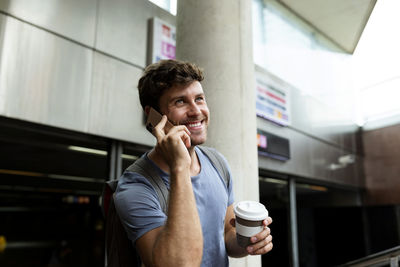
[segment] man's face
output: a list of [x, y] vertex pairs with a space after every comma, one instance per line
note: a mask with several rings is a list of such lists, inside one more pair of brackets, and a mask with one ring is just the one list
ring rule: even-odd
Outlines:
[[207, 130], [209, 122], [209, 110], [206, 102], [204, 93], [201, 85], [197, 80], [187, 85], [177, 85], [165, 91], [159, 100], [159, 105], [161, 113], [167, 115], [168, 119], [175, 125], [185, 125], [191, 134], [191, 145], [193, 146], [201, 144], [205, 142], [207, 137]]

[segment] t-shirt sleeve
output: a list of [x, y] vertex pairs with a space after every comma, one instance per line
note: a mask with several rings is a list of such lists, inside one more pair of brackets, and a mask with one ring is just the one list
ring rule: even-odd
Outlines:
[[130, 172], [125, 172], [122, 177], [114, 196], [115, 205], [117, 212], [130, 240], [134, 242], [139, 238], [151, 230], [164, 225], [167, 217], [163, 212], [160, 205], [157, 194], [148, 180], [138, 174]]

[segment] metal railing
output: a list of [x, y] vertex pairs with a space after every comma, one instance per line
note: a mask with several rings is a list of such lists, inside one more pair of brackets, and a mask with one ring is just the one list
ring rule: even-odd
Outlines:
[[377, 267], [386, 266], [395, 267], [399, 267], [400, 255], [400, 246], [396, 246], [396, 247], [373, 254], [370, 255], [360, 259], [349, 262], [339, 266], [337, 267]]

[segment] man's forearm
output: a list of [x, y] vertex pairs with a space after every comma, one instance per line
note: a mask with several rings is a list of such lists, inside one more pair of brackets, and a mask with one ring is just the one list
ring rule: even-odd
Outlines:
[[203, 246], [203, 240], [201, 226], [191, 182], [190, 174], [188, 170], [179, 170], [171, 172], [171, 179], [169, 200], [168, 217], [167, 222], [155, 245], [153, 252], [153, 263], [157, 266], [199, 266], [201, 262]]

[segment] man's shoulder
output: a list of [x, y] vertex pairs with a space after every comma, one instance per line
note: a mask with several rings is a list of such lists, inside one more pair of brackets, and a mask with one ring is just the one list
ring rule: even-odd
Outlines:
[[118, 198], [131, 200], [136, 199], [149, 199], [153, 202], [159, 202], [162, 208], [163, 209], [167, 207], [169, 184], [169, 180], [165, 173], [149, 159], [147, 152], [134, 163], [126, 169], [120, 178], [117, 186], [116, 195]]
[[129, 171], [125, 171], [120, 178], [114, 195], [116, 206], [120, 207], [139, 206], [145, 203], [148, 203], [145, 205], [158, 206], [159, 201], [157, 193], [149, 181], [144, 177], [140, 174], [133, 172]]
[[116, 193], [119, 192], [129, 190], [140, 190], [143, 188], [153, 189], [153, 188], [149, 180], [144, 176], [146, 175], [143, 171], [139, 171], [143, 168], [148, 168], [148, 165], [144, 165], [143, 163], [148, 160], [148, 156], [147, 156], [149, 152], [147, 152], [142, 155], [133, 163], [128, 167], [126, 168], [120, 177], [118, 183]]
[[125, 170], [119, 179], [116, 191], [116, 193], [118, 193], [122, 191], [131, 190], [139, 190], [142, 188], [151, 188], [151, 185], [149, 181], [141, 174], [133, 171], [127, 170]]

